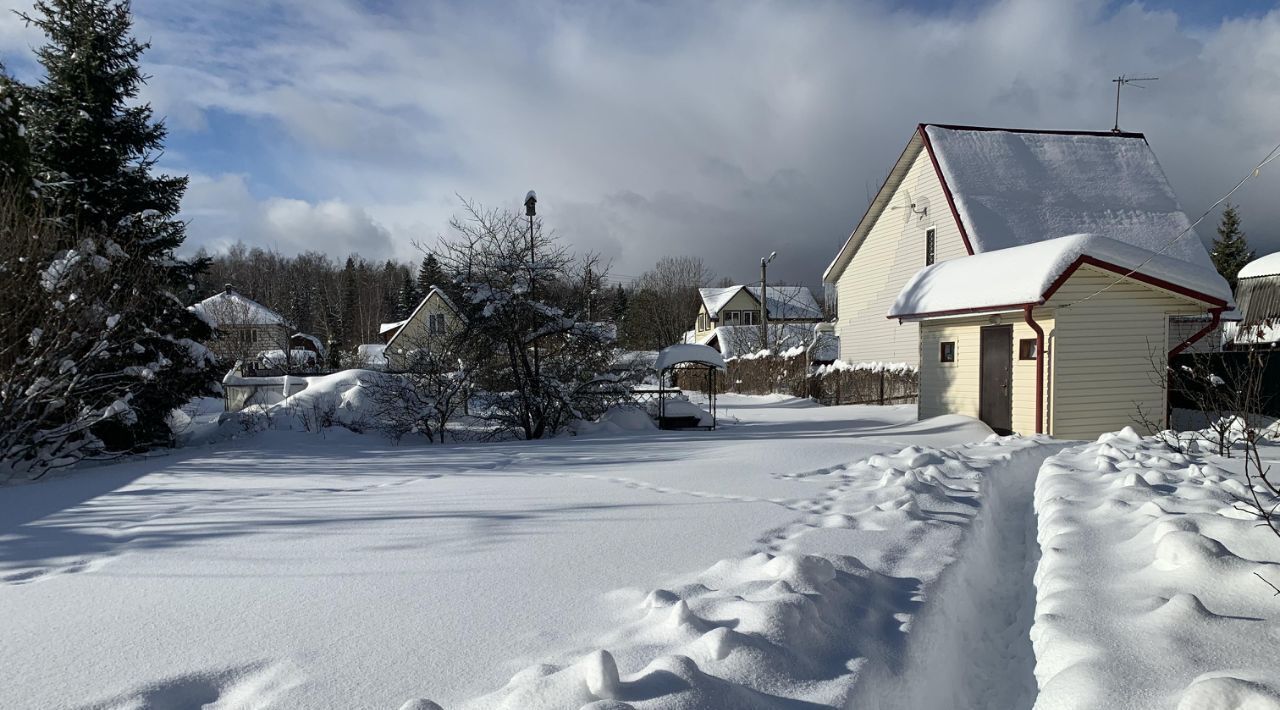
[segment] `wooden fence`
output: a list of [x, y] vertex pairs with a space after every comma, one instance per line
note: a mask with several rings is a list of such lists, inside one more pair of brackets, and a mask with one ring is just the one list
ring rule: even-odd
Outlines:
[[[898, 404], [916, 402], [918, 397], [918, 374], [914, 369], [904, 366], [873, 364], [849, 365], [844, 363], [815, 367], [802, 354], [788, 358], [773, 356], [731, 359], [727, 362], [728, 372], [717, 377], [717, 393], [766, 394], [778, 393], [811, 398], [825, 405], [854, 404]], [[708, 388], [704, 376], [679, 379], [680, 388], [701, 392]]]

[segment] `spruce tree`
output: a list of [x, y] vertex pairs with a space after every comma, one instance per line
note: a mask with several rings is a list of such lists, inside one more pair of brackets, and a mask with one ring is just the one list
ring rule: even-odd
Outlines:
[[195, 278], [206, 262], [184, 262], [173, 255], [185, 238], [185, 224], [177, 217], [187, 178], [151, 174], [167, 134], [162, 122], [153, 120], [150, 105], [135, 102], [144, 79], [138, 64], [147, 45], [133, 39], [130, 6], [126, 0], [39, 0], [23, 20], [44, 32], [48, 42], [36, 51], [45, 76], [38, 84], [20, 90], [33, 176], [40, 181], [44, 212], [57, 215], [67, 237], [50, 256], [67, 258], [73, 248], [79, 258], [92, 258], [104, 280], [126, 273], [129, 281], [116, 284], [118, 297], [106, 297], [100, 308], [112, 317], [115, 342], [122, 330], [130, 335], [131, 346], [107, 348], [84, 375], [86, 379], [119, 381], [114, 401], [128, 402], [132, 415], [106, 419], [94, 432], [113, 450], [135, 449], [167, 442], [171, 435], [163, 420], [168, 413], [193, 397], [212, 392], [211, 360], [197, 343], [210, 337], [210, 329], [184, 307], [182, 294], [194, 288]]
[[408, 318], [420, 303], [424, 295], [420, 291], [408, 268], [403, 272], [399, 296], [399, 310], [395, 320], [402, 320]]
[[621, 283], [616, 286], [612, 305], [611, 314], [613, 323], [621, 323], [623, 320], [628, 308], [628, 299], [627, 294]]
[[0, 186], [25, 191], [29, 186], [29, 152], [26, 139], [26, 131], [21, 115], [20, 86], [7, 76], [3, 64], [0, 64]]
[[357, 324], [358, 314], [360, 281], [354, 256], [348, 256], [342, 272], [341, 285], [341, 297], [338, 314], [340, 325], [340, 338], [345, 345], [352, 346], [358, 345], [358, 328]]
[[1255, 253], [1249, 248], [1246, 237], [1240, 226], [1240, 222], [1236, 207], [1228, 203], [1224, 210], [1220, 224], [1217, 229], [1217, 235], [1212, 244], [1211, 257], [1216, 270], [1227, 280], [1234, 293], [1237, 283], [1239, 270], [1254, 259]]
[[424, 297], [433, 286], [445, 289], [448, 285], [448, 279], [434, 254], [428, 253], [424, 258], [420, 267], [417, 278], [418, 289]]

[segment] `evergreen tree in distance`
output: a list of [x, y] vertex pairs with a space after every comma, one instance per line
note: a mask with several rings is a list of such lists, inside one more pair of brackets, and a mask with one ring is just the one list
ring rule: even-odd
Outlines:
[[131, 346], [104, 349], [85, 379], [118, 381], [118, 399], [128, 403], [132, 416], [107, 418], [94, 431], [112, 449], [125, 451], [168, 442], [171, 435], [163, 420], [170, 411], [196, 396], [211, 393], [212, 373], [206, 351], [195, 342], [209, 338], [211, 329], [184, 307], [183, 298], [205, 263], [180, 261], [173, 254], [185, 238], [185, 223], [176, 218], [188, 179], [152, 173], [166, 134], [163, 122], [153, 120], [150, 105], [135, 102], [145, 79], [138, 64], [147, 45], [133, 39], [130, 4], [123, 0], [41, 0], [21, 19], [42, 31], [47, 42], [35, 52], [45, 75], [39, 83], [19, 89], [32, 175], [39, 181], [43, 212], [57, 216], [70, 243], [50, 245], [63, 258], [92, 259], [105, 279], [122, 272], [131, 275], [127, 282], [116, 284], [119, 295], [100, 304], [117, 337], [122, 330], [130, 335]]
[[26, 188], [29, 183], [29, 152], [27, 147], [25, 127], [21, 118], [20, 87], [7, 76], [3, 64], [0, 64], [0, 186], [7, 186], [20, 189]]
[[1216, 269], [1229, 283], [1234, 294], [1240, 269], [1254, 259], [1255, 252], [1249, 248], [1245, 235], [1240, 226], [1240, 222], [1236, 207], [1228, 203], [1223, 212], [1221, 221], [1211, 248], [1211, 258]]
[[418, 291], [425, 297], [433, 286], [447, 291], [449, 279], [440, 265], [434, 254], [429, 253], [424, 257], [417, 276]]
[[399, 298], [399, 309], [395, 320], [403, 320], [408, 318], [421, 301], [424, 295], [419, 289], [416, 281], [413, 277], [410, 270], [406, 268], [403, 273], [403, 279], [400, 287]]
[[612, 321], [615, 323], [622, 323], [628, 308], [628, 298], [625, 290], [620, 282], [615, 289], [611, 311]]

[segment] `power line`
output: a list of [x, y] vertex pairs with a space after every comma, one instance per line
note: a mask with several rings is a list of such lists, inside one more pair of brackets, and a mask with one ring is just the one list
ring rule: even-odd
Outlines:
[[1278, 144], [1229, 191], [1211, 205], [1192, 223], [1158, 250], [1154, 252], [1137, 266], [1120, 276], [1103, 288], [1077, 301], [1057, 307], [1066, 308], [1080, 304], [1093, 298], [1108, 290], [1139, 271], [1152, 260], [1166, 251], [1179, 241], [1192, 232], [1196, 226], [1204, 220], [1210, 213], [1234, 194], [1250, 179], [1259, 176], [1261, 169], [1274, 160], [1280, 157], [1280, 144]]

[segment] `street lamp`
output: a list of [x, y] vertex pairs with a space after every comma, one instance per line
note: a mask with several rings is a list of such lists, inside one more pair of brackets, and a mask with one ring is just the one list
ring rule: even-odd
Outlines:
[[768, 340], [767, 297], [767, 267], [777, 256], [777, 251], [772, 251], [768, 257], [764, 257], [760, 259], [761, 273], [760, 310], [761, 315], [760, 319], [762, 331], [762, 341], [764, 349], [768, 349], [769, 345]]

